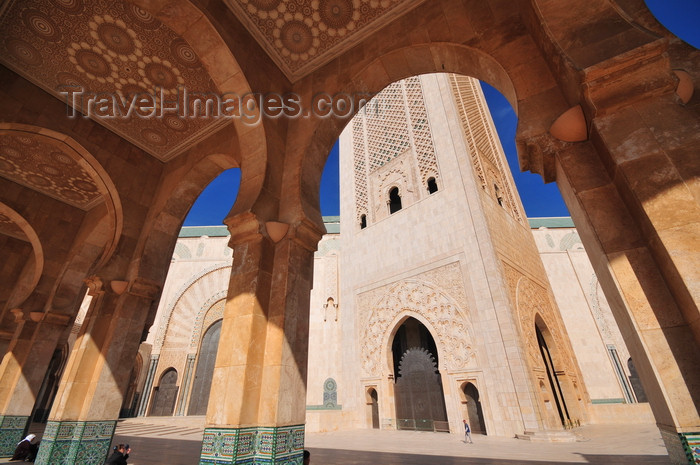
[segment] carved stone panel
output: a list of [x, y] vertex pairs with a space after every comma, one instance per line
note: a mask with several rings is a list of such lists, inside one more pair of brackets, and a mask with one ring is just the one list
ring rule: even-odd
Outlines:
[[396, 321], [403, 315], [419, 316], [426, 322], [438, 345], [441, 369], [453, 370], [466, 368], [475, 361], [472, 336], [473, 332], [464, 309], [443, 289], [425, 280], [416, 278], [399, 281], [359, 295], [358, 302], [360, 319], [362, 368], [364, 376], [381, 376], [381, 368], [382, 344], [386, 343]]

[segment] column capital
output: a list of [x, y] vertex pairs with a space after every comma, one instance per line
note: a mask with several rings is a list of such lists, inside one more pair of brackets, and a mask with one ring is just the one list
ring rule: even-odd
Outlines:
[[325, 232], [325, 230], [321, 229], [313, 222], [307, 218], [303, 218], [299, 223], [292, 225], [288, 234], [289, 238], [309, 251], [314, 252], [317, 250], [318, 244]]
[[95, 296], [103, 292], [104, 292], [104, 284], [101, 278], [97, 276], [91, 276], [83, 280], [88, 288], [88, 295]]
[[126, 288], [127, 293], [134, 296], [146, 298], [152, 300], [156, 299], [161, 290], [161, 286], [157, 282], [141, 277], [136, 277], [128, 283], [127, 290]]
[[262, 239], [262, 225], [257, 215], [251, 212], [245, 212], [226, 218], [224, 221], [228, 228], [230, 234], [229, 247], [233, 248], [237, 245], [253, 241], [258, 241]]

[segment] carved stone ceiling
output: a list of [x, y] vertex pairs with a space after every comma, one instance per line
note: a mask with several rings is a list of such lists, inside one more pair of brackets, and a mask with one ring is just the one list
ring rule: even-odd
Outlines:
[[88, 210], [103, 200], [95, 180], [81, 164], [82, 157], [69, 147], [61, 142], [51, 138], [37, 134], [17, 133], [13, 131], [0, 131], [0, 175], [17, 183], [84, 210]]
[[291, 81], [295, 81], [342, 54], [368, 35], [409, 11], [425, 0], [224, 0], [253, 36]]
[[227, 123], [227, 118], [182, 118], [179, 114], [163, 112], [150, 117], [147, 110], [144, 115], [118, 116], [113, 105], [89, 112], [86, 98], [69, 98], [60, 92], [69, 89], [83, 89], [86, 96], [101, 93], [114, 103], [112, 96], [121, 97], [128, 104], [135, 95], [155, 94], [156, 107], [162, 108], [161, 95], [168, 101], [182, 100], [182, 89], [194, 92], [220, 94], [216, 86], [197, 55], [187, 42], [149, 13], [129, 3], [107, 0], [9, 0], [0, 13], [0, 62], [62, 100], [68, 100], [72, 106], [159, 159], [167, 162], [204, 135]]

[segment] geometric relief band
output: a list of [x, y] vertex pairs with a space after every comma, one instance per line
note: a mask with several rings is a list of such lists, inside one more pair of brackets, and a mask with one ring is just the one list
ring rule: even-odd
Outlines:
[[17, 445], [23, 438], [24, 431], [29, 422], [29, 416], [20, 416], [0, 415], [0, 457], [12, 457], [12, 456]]
[[93, 465], [102, 465], [107, 458], [116, 424], [115, 420], [108, 421], [49, 421], [46, 426], [35, 463], [39, 465], [61, 465], [70, 464]]
[[271, 465], [302, 465], [303, 459], [304, 433], [304, 425], [293, 425], [295, 426], [275, 427], [221, 428], [205, 428], [199, 465], [221, 465], [225, 464], [246, 465], [256, 465], [260, 464]]

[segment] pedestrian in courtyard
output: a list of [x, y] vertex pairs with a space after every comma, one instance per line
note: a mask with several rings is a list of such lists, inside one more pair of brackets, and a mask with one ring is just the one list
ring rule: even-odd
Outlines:
[[308, 450], [304, 450], [303, 453], [303, 465], [309, 465], [310, 463], [310, 453]]
[[465, 443], [473, 444], [473, 442], [471, 436], [471, 430], [469, 425], [466, 420], [463, 420], [465, 431]]
[[127, 460], [131, 451], [131, 450], [128, 444], [126, 446], [123, 444], [119, 444], [114, 447], [112, 454], [105, 463], [105, 465], [127, 465]]
[[11, 460], [21, 460], [27, 462], [34, 462], [38, 449], [39, 445], [34, 443], [34, 439], [37, 437], [33, 434], [30, 434], [18, 443], [15, 450]]

